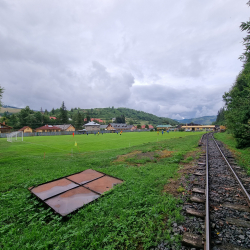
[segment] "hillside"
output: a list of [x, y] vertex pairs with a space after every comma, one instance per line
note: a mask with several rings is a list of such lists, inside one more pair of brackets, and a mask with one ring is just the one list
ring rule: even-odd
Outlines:
[[176, 120], [180, 123], [184, 123], [183, 124], [194, 122], [193, 123], [197, 124], [206, 125], [210, 125], [215, 121], [217, 116], [202, 116], [204, 117], [194, 118], [180, 120]]
[[[69, 110], [68, 111], [68, 117], [73, 118], [74, 114], [75, 114], [79, 111], [80, 113], [84, 113], [84, 115], [85, 119], [88, 113], [91, 119], [92, 118], [99, 118], [106, 121], [107, 124], [107, 122], [111, 122], [112, 118], [115, 118], [119, 116], [124, 115], [127, 123], [140, 124], [142, 125], [147, 124], [157, 125], [164, 124], [178, 125], [178, 122], [169, 118], [159, 117], [155, 115], [141, 111], [136, 110], [127, 108], [115, 108], [111, 107], [113, 108], [106, 108], [84, 109], [77, 108]], [[17, 113], [21, 111], [21, 108], [15, 108], [17, 107], [7, 106], [6, 105], [2, 107], [0, 111], [0, 115], [7, 111], [11, 114], [13, 113]], [[47, 114], [53, 116], [58, 116], [60, 111], [59, 107], [57, 110], [56, 108], [52, 114], [52, 111]]]
[[81, 109], [85, 114], [89, 113], [90, 117], [93, 118], [100, 118], [107, 121], [118, 116], [124, 115], [126, 118], [126, 122], [127, 122], [131, 119], [135, 125], [137, 123], [146, 124], [146, 123], [155, 125], [164, 124], [178, 125], [178, 122], [169, 118], [159, 117], [155, 115], [151, 114], [145, 112], [127, 108], [115, 108], [111, 107], [113, 108], [105, 108], [85, 109]]
[[19, 108], [11, 106], [3, 105], [0, 109], [0, 114], [3, 114], [5, 112], [13, 113], [17, 113], [21, 111], [21, 108]]

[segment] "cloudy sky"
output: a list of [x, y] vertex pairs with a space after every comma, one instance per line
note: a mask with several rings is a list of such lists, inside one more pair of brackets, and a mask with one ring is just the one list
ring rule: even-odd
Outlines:
[[242, 41], [246, 33], [240, 31], [240, 23], [249, 20], [250, 8], [246, 4], [247, 0], [211, 0], [207, 1], [195, 0], [78, 0], [0, 0], [0, 85], [5, 89], [2, 100], [4, 104], [19, 107], [29, 106], [35, 110], [59, 108], [64, 100], [67, 109], [76, 108], [126, 107], [151, 113], [159, 116], [179, 119], [213, 115], [223, 106], [222, 94], [230, 89], [243, 64], [238, 59], [244, 49]]

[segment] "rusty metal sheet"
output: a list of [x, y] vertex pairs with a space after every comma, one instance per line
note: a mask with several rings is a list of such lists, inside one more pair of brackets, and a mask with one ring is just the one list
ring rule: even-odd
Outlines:
[[104, 174], [93, 170], [92, 169], [88, 169], [80, 173], [72, 175], [67, 177], [67, 179], [71, 180], [79, 184], [83, 184], [93, 180], [100, 177], [104, 176]]
[[64, 216], [70, 213], [100, 197], [101, 196], [81, 186], [76, 188], [75, 188], [68, 191], [62, 194], [47, 200], [45, 202], [58, 213]]
[[65, 178], [61, 179], [44, 184], [43, 184], [32, 189], [30, 191], [43, 200], [47, 199], [53, 196], [61, 193], [78, 186], [78, 185], [70, 181]]
[[83, 186], [88, 188], [92, 190], [101, 194], [111, 189], [117, 184], [119, 184], [123, 182], [123, 181], [109, 176], [105, 176], [84, 185]]

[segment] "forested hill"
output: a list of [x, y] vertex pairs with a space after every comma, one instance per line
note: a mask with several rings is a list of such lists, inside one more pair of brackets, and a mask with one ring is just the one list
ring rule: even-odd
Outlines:
[[88, 113], [91, 118], [99, 118], [103, 119], [107, 121], [112, 119], [113, 118], [123, 115], [126, 117], [126, 122], [130, 121], [129, 120], [133, 122], [133, 124], [142, 123], [140, 124], [146, 123], [155, 125], [164, 124], [178, 125], [178, 122], [169, 118], [159, 117], [155, 115], [151, 114], [145, 112], [127, 108], [115, 108], [111, 107], [113, 108], [104, 108], [86, 109], [82, 109], [86, 115]]
[[[155, 115], [151, 114], [145, 112], [127, 108], [115, 108], [98, 108], [90, 109], [72, 108], [67, 110], [68, 118], [74, 119], [78, 112], [82, 114], [83, 119], [88, 117], [93, 118], [98, 118], [104, 120], [106, 124], [112, 122], [112, 118], [124, 116], [127, 123], [136, 125], [137, 123], [142, 125], [147, 124], [155, 125], [168, 124], [175, 125], [179, 124], [178, 122], [169, 118], [159, 117]], [[7, 118], [4, 120], [8, 120], [12, 114], [19, 113], [22, 109], [10, 106], [6, 106], [0, 110], [0, 115]], [[44, 114], [46, 117], [53, 116], [60, 118], [60, 108], [54, 109], [54, 108], [50, 111], [44, 110]], [[14, 126], [11, 122], [9, 126]], [[52, 119], [48, 122], [52, 123]]]
[[202, 116], [204, 117], [194, 118], [180, 120], [176, 120], [180, 123], [186, 124], [187, 123], [192, 123], [206, 125], [211, 125], [214, 121], [215, 123], [216, 117], [217, 116]]

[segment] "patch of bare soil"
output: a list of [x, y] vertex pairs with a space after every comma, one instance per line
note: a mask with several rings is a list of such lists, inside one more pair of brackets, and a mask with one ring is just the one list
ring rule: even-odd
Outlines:
[[[148, 158], [152, 161], [156, 159], [156, 160], [162, 158], [170, 157], [172, 155], [173, 151], [170, 151], [165, 150], [161, 151], [157, 151], [147, 152], [144, 153], [140, 151], [134, 151], [127, 154], [118, 156], [118, 158], [112, 162], [116, 163], [119, 162], [119, 163], [124, 162], [129, 158], [134, 158], [139, 160], [140, 159]], [[139, 165], [141, 165], [140, 163]]]
[[123, 155], [119, 155], [117, 159], [112, 162], [116, 163], [114, 162], [120, 162], [118, 163], [122, 162], [126, 162], [124, 161], [128, 158], [136, 157], [135, 156], [141, 153], [141, 151], [134, 151], [132, 152], [131, 152], [127, 154]]
[[170, 179], [166, 185], [164, 187], [163, 192], [169, 193], [173, 195], [175, 197], [179, 197], [180, 195], [181, 194], [185, 192], [185, 190], [182, 186], [181, 184], [187, 175], [193, 173], [194, 169], [194, 167], [197, 161], [196, 157], [202, 152], [201, 148], [200, 147], [197, 151], [193, 151], [186, 154], [184, 158], [185, 161], [188, 157], [193, 157], [194, 160], [191, 161], [187, 163], [180, 163], [179, 169], [175, 178]]

